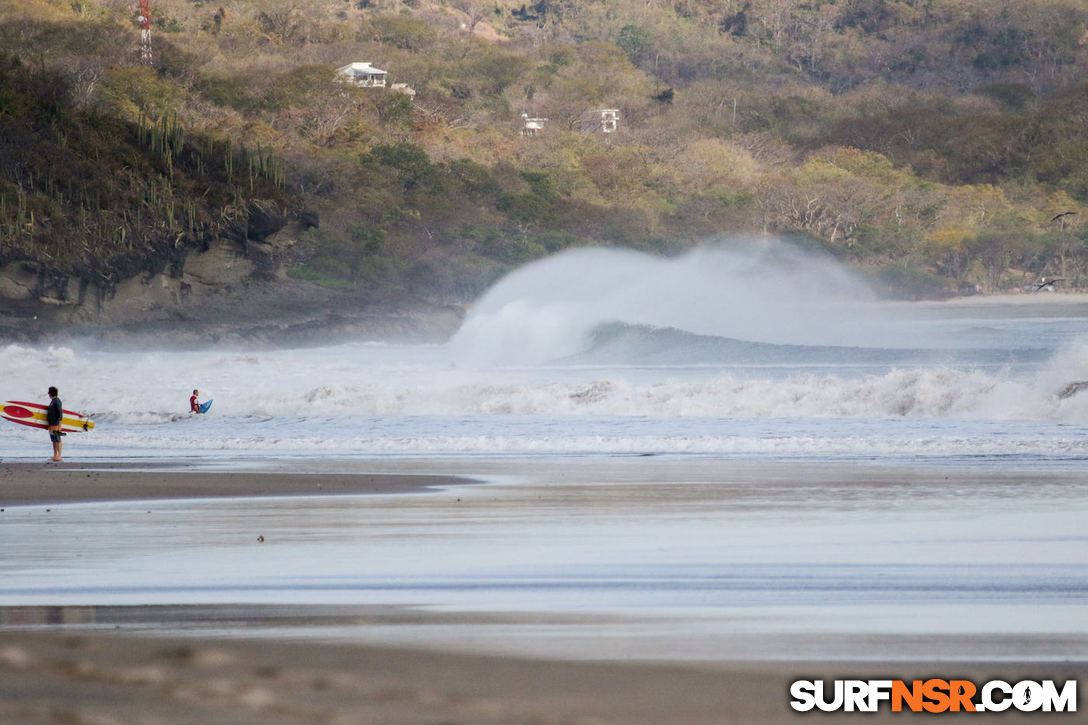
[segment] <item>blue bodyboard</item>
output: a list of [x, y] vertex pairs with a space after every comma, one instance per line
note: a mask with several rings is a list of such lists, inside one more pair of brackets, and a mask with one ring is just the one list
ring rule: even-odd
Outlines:
[[209, 400], [205, 402], [198, 405], [200, 413], [207, 413], [210, 408], [212, 404], [213, 400]]

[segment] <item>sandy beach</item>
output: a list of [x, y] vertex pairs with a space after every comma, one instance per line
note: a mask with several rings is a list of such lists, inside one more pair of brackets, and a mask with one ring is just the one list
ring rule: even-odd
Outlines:
[[[863, 661], [753, 660], [673, 663], [605, 660], [534, 659], [442, 651], [436, 647], [393, 647], [292, 637], [288, 628], [281, 637], [246, 638], [243, 630], [259, 610], [232, 609], [221, 616], [234, 618], [235, 635], [225, 638], [160, 636], [148, 627], [124, 626], [117, 614], [91, 627], [67, 628], [65, 618], [79, 621], [79, 612], [45, 607], [3, 607], [7, 631], [0, 632], [0, 723], [74, 725], [304, 723], [460, 724], [521, 723], [588, 725], [787, 723], [813, 717], [789, 709], [789, 683], [797, 679], [962, 677], [971, 681], [1085, 678], [1085, 662], [1029, 662], [895, 661], [879, 656]], [[409, 493], [468, 480], [451, 476], [385, 473], [365, 474], [234, 473], [194, 470], [136, 470], [123, 464], [54, 466], [22, 463], [0, 465], [0, 508], [85, 501], [211, 497]], [[886, 712], [863, 716], [867, 722], [897, 722], [912, 715]], [[128, 607], [145, 623], [158, 616], [154, 608]], [[1026, 715], [1014, 711], [990, 716], [1018, 722]], [[306, 606], [286, 609], [294, 619], [306, 620]], [[944, 715], [943, 722], [968, 722], [971, 715]], [[1073, 722], [1077, 714], [1050, 714], [1048, 718]], [[180, 615], [163, 609], [164, 618]]]
[[[789, 683], [800, 677], [870, 676], [921, 677], [953, 675], [979, 682], [999, 677], [1007, 680], [1084, 677], [1084, 666], [1038, 665], [840, 663], [728, 663], [705, 667], [583, 662], [538, 661], [422, 651], [297, 642], [180, 640], [112, 636], [0, 634], [0, 722], [24, 725], [131, 725], [362, 724], [405, 725], [436, 724], [579, 725], [714, 725], [800, 722], [815, 716], [791, 712], [787, 703]], [[934, 716], [886, 713], [849, 716], [869, 722], [894, 722]], [[1023, 712], [988, 715], [1006, 722], [1023, 722]], [[977, 722], [975, 715], [945, 715], [941, 722]], [[1060, 722], [1077, 721], [1074, 713], [1046, 716]]]
[[[791, 718], [782, 697], [788, 676], [779, 666], [738, 666], [708, 670], [690, 668], [523, 660], [420, 650], [296, 641], [184, 640], [113, 633], [77, 634], [0, 632], [0, 723], [136, 724], [351, 723], [662, 723], [776, 722]], [[89, 501], [224, 496], [344, 494], [410, 492], [457, 480], [423, 475], [343, 475], [142, 471], [66, 465], [6, 464], [0, 467], [0, 505], [57, 504]], [[33, 608], [11, 608], [7, 618], [40, 621], [51, 615]]]

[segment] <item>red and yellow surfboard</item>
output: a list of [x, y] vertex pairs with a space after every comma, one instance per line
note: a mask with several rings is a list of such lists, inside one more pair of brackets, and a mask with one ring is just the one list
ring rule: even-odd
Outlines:
[[[0, 418], [19, 424], [42, 429], [47, 429], [47, 405], [36, 403], [17, 401], [6, 401], [0, 404]], [[94, 428], [95, 423], [82, 414], [64, 409], [61, 424], [61, 430], [65, 432], [78, 432], [89, 431]]]

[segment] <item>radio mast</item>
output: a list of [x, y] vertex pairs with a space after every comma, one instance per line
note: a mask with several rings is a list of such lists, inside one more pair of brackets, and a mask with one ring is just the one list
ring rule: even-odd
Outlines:
[[141, 61], [149, 65], [152, 65], [151, 28], [151, 17], [150, 0], [138, 0], [138, 6], [141, 41], [140, 40]]

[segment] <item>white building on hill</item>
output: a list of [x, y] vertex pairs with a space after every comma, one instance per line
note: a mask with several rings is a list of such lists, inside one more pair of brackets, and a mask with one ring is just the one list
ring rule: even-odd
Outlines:
[[529, 117], [527, 113], [522, 113], [521, 116], [523, 122], [523, 126], [521, 132], [522, 136], [535, 136], [539, 131], [543, 130], [544, 126], [547, 121], [547, 118], [537, 118]]
[[344, 76], [354, 85], [362, 87], [386, 87], [387, 72], [374, 67], [368, 62], [354, 62], [337, 69], [340, 74]]
[[583, 113], [577, 122], [577, 126], [581, 131], [589, 133], [601, 133], [608, 134], [617, 132], [620, 124], [620, 109], [608, 108], [610, 109], [597, 109]]

